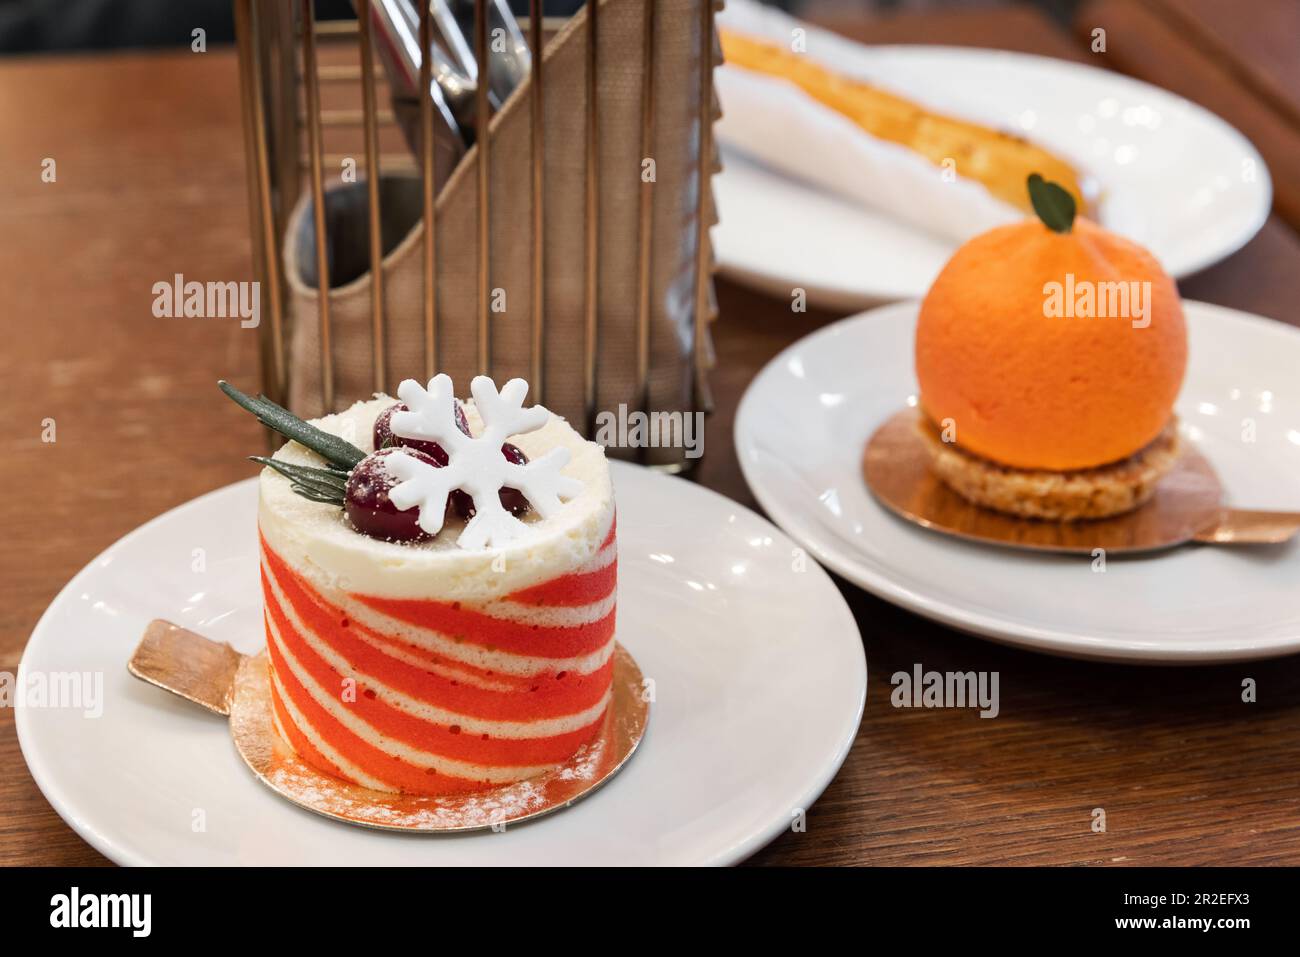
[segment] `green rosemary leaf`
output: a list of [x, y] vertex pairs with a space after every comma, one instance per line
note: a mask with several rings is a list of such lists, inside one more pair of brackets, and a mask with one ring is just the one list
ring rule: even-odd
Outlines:
[[223, 380], [217, 383], [224, 393], [243, 408], [252, 413], [265, 425], [319, 454], [337, 469], [347, 471], [356, 466], [367, 455], [361, 449], [304, 421], [285, 409], [263, 396], [250, 397]]
[[292, 491], [312, 501], [341, 506], [346, 502], [346, 474], [334, 470], [298, 465], [260, 456], [249, 456], [252, 460], [264, 465], [283, 475], [290, 480]]
[[301, 465], [261, 456], [249, 456], [251, 460], [273, 469], [291, 480], [306, 484], [322, 484], [342, 489], [346, 487], [348, 475], [338, 470]]
[[346, 502], [342, 494], [336, 495], [311, 489], [301, 485], [291, 483], [291, 490], [300, 496], [319, 503], [340, 506]]

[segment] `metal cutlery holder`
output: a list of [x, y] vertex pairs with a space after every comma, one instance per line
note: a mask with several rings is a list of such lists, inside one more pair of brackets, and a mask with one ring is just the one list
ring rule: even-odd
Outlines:
[[[531, 399], [545, 404], [592, 438], [614, 423], [609, 453], [678, 471], [699, 455], [679, 435], [709, 404], [705, 374], [713, 359], [707, 328], [715, 313], [709, 228], [716, 220], [709, 177], [719, 168], [711, 126], [718, 114], [711, 73], [720, 56], [714, 26], [715, 0], [602, 0], [561, 23], [539, 18], [540, 0], [532, 0], [523, 32], [534, 52], [526, 77], [494, 111], [480, 83], [471, 147], [458, 158], [439, 151], [432, 95], [389, 109], [370, 0], [355, 0], [356, 21], [315, 21], [311, 0], [235, 0], [256, 278], [262, 283], [261, 362], [264, 392], [302, 416], [315, 416], [394, 388], [399, 379], [448, 372], [463, 389], [475, 373], [529, 379]], [[477, 62], [488, 62], [487, 0], [475, 0]], [[428, 51], [434, 27], [427, 4], [419, 4], [419, 46]], [[637, 412], [666, 426], [628, 439]], [[435, 63], [422, 59], [417, 90], [430, 90]], [[668, 426], [679, 413], [677, 441]]]

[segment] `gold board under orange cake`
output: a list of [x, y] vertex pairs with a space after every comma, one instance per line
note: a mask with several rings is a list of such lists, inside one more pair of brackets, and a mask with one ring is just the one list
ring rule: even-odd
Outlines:
[[428, 427], [453, 409], [444, 403], [437, 415], [403, 382], [402, 402], [382, 396], [310, 424], [357, 447], [366, 458], [345, 472], [296, 442], [282, 447], [260, 477], [258, 524], [273, 711], [277, 729], [298, 755], [317, 769], [371, 789], [429, 795], [474, 791], [531, 778], [563, 764], [599, 732], [611, 699], [616, 605], [617, 551], [612, 486], [603, 450], [544, 409], [525, 432], [490, 424], [503, 399], [522, 397], [511, 382], [499, 393], [475, 379], [475, 401], [459, 406], [452, 429]]

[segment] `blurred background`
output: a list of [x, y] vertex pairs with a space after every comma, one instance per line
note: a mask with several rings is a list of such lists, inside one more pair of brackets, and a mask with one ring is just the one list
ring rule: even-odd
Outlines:
[[[205, 27], [210, 44], [232, 43], [235, 39], [231, 0], [0, 0], [0, 54], [190, 45], [193, 28]], [[973, 8], [1006, 5], [999, 0], [777, 0], [773, 5], [800, 16], [885, 14], [896, 11], [922, 11], [943, 8]], [[1062, 23], [1068, 22], [1083, 0], [1034, 0], [1031, 4]], [[322, 19], [346, 18], [353, 14], [348, 0], [317, 0], [317, 16]], [[580, 0], [546, 0], [543, 7], [548, 16], [568, 16], [581, 6]], [[511, 8], [519, 15], [527, 15], [528, 0], [511, 0]]]

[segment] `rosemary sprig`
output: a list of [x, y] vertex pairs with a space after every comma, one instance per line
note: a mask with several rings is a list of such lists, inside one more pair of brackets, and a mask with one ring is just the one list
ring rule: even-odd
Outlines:
[[297, 464], [262, 456], [249, 456], [251, 460], [258, 462], [279, 472], [294, 481], [340, 488], [346, 487], [347, 474], [330, 468], [322, 468]]
[[322, 456], [335, 469], [345, 472], [349, 471], [365, 458], [366, 453], [339, 437], [330, 434], [306, 422], [264, 396], [250, 397], [223, 380], [217, 383], [224, 393], [242, 407], [251, 412], [265, 425]]
[[332, 469], [293, 464], [262, 456], [249, 456], [250, 459], [274, 470], [290, 480], [292, 491], [313, 501], [342, 506], [345, 502], [347, 477], [345, 473]]

